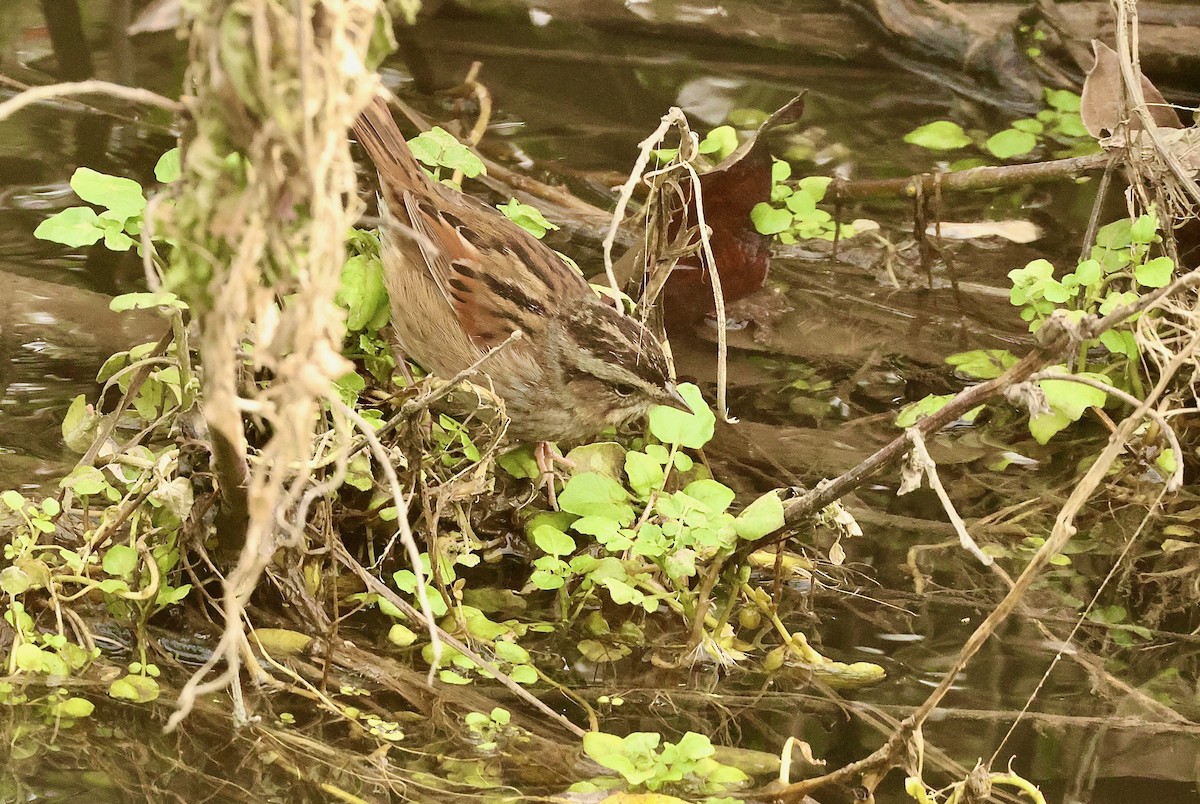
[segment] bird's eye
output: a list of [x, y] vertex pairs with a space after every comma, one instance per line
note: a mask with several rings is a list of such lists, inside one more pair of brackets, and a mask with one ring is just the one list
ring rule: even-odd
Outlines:
[[614, 393], [619, 397], [624, 398], [628, 397], [635, 393], [637, 389], [634, 385], [625, 383], [614, 384], [613, 389]]

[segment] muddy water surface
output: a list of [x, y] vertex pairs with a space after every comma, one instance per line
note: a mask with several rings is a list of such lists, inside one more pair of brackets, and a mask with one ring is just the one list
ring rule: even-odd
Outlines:
[[[1006, 272], [1040, 255], [1062, 263], [1074, 259], [1091, 201], [1090, 186], [1065, 185], [944, 199], [946, 220], [1029, 219], [1043, 228], [1041, 239], [1021, 247], [995, 239], [946, 245], [949, 259], [922, 266], [912, 245], [907, 209], [899, 202], [864, 204], [847, 215], [877, 220], [890, 247], [867, 235], [844, 243], [836, 260], [822, 247], [780, 249], [766, 294], [747, 313], [750, 325], [731, 334], [731, 412], [741, 423], [722, 427], [710, 453], [721, 479], [743, 492], [811, 483], [845, 470], [896, 435], [893, 413], [907, 401], [963, 387], [942, 362], [947, 354], [977, 348], [1026, 349], [1028, 333], [1007, 300]], [[854, 177], [893, 177], [928, 168], [930, 155], [900, 141], [904, 132], [947, 115], [984, 127], [1002, 122], [912, 75], [798, 53], [616, 34], [554, 22], [453, 19], [427, 23], [385, 73], [392, 83], [450, 87], [479, 59], [497, 109], [490, 140], [601, 205], [666, 107], [680, 104], [700, 131], [721, 123], [736, 109], [773, 109], [803, 88], [811, 90], [804, 120], [782, 147], [795, 149], [797, 172]], [[843, 716], [798, 680], [734, 675], [714, 691], [714, 678], [654, 672], [644, 662], [598, 673], [594, 682], [625, 691], [628, 728], [692, 727], [745, 747], [775, 752], [788, 735], [803, 737], [834, 766], [861, 757], [878, 745], [889, 718], [901, 718], [930, 691], [997, 594], [996, 584], [948, 547], [912, 554], [911, 548], [953, 540], [938, 503], [924, 492], [896, 499], [897, 477], [884, 477], [848, 501], [866, 534], [847, 543], [848, 563], [787, 619], [837, 659], [879, 661], [890, 674], [886, 683], [847, 695], [879, 728]], [[131, 322], [107, 312], [107, 297], [140, 287], [140, 264], [97, 248], [71, 254], [31, 237], [40, 218], [74, 202], [66, 183], [77, 164], [143, 179], [170, 140], [163, 129], [52, 103], [0, 123], [0, 280], [0, 487], [50, 486], [74, 459], [62, 445], [58, 425], [72, 397], [95, 392], [94, 373], [109, 352], [158, 336], [154, 322]], [[1015, 754], [1015, 769], [1042, 785], [1049, 798], [1099, 802], [1196, 801], [1198, 743], [1194, 735], [1146, 734], [1100, 723], [1113, 708], [1092, 694], [1088, 674], [1066, 660], [1055, 667], [1031, 708], [1045, 716], [1027, 719], [1004, 741], [1013, 717], [1039, 683], [1059, 648], [1030, 625], [1014, 621], [982, 650], [926, 732], [927, 741], [967, 766], [998, 751], [997, 770]], [[965, 515], [976, 516], [1055, 490], [1092, 443], [1086, 433], [1075, 457], [1033, 445], [1018, 425], [958, 429], [929, 445]], [[36, 73], [54, 67], [36, 7], [0, 13], [0, 59]], [[165, 65], [180, 62], [183, 50], [166, 35], [134, 40], [134, 62], [120, 71], [162, 92], [178, 92]], [[674, 338], [681, 372], [711, 388], [714, 332], [705, 325]], [[85, 4], [100, 74], [114, 71], [112, 46], [95, 11]], [[595, 265], [597, 244], [564, 228], [553, 245]], [[85, 776], [45, 778], [44, 797], [95, 784]], [[1010, 450], [1039, 463], [992, 476], [986, 468]], [[907, 565], [915, 560], [931, 581], [919, 596]], [[665, 705], [664, 686], [680, 696]], [[886, 800], [903, 800], [893, 785]]]

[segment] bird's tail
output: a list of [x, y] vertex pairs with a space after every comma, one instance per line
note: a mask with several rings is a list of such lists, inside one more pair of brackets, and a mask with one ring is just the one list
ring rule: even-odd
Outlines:
[[430, 181], [409, 148], [392, 116], [385, 100], [375, 96], [360, 114], [353, 127], [356, 138], [364, 148], [381, 176], [381, 184], [394, 184], [393, 189], [415, 189]]

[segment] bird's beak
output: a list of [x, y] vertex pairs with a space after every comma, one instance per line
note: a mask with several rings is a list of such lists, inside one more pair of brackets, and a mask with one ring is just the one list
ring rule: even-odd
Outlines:
[[689, 414], [693, 413], [689, 403], [681, 394], [673, 383], [667, 383], [665, 387], [665, 392], [661, 404], [668, 406]]

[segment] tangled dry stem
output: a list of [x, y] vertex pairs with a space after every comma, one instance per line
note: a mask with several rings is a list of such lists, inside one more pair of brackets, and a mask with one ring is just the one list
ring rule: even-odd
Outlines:
[[[165, 226], [180, 243], [171, 256], [171, 271], [201, 322], [200, 352], [203, 366], [204, 415], [214, 441], [223, 442], [246, 467], [246, 521], [237, 564], [225, 578], [222, 606], [226, 626], [214, 655], [186, 685], [168, 727], [176, 726], [200, 696], [236, 683], [243, 658], [251, 657], [243, 629], [244, 608], [262, 572], [280, 547], [302, 545], [306, 523], [296, 515], [313, 480], [312, 445], [318, 415], [333, 381], [351, 368], [340, 354], [343, 315], [333, 301], [344, 259], [344, 237], [361, 213], [346, 132], [375, 89], [377, 80], [364, 66], [379, 4], [374, 0], [298, 4], [272, 0], [227, 0], [193, 7], [195, 16], [187, 21], [192, 59], [186, 83], [194, 94], [184, 100], [190, 122], [184, 138], [183, 169], [174, 216]], [[248, 458], [243, 416], [254, 417], [270, 435], [255, 456]], [[239, 346], [253, 336], [252, 370], [272, 377], [264, 388], [247, 382]], [[417, 552], [410, 535], [405, 540], [415, 560]], [[346, 416], [339, 416], [335, 426], [350, 427]], [[399, 522], [407, 521], [401, 498]]]
[[[712, 284], [718, 336], [717, 373], [717, 411], [723, 420], [730, 421], [727, 400], [728, 335], [724, 296], [710, 239], [711, 231], [705, 222], [704, 203], [700, 179], [693, 162], [698, 154], [698, 140], [682, 110], [673, 106], [660, 120], [659, 126], [639, 144], [639, 154], [627, 180], [622, 186], [603, 243], [605, 275], [614, 293], [613, 301], [619, 311], [622, 307], [620, 296], [622, 288], [613, 263], [612, 251], [628, 205], [639, 182], [645, 181], [650, 189], [639, 218], [646, 243], [665, 242], [669, 216], [661, 214], [668, 188], [681, 200], [682, 211], [687, 211], [686, 194], [668, 175], [677, 171], [685, 172], [698, 216], [696, 227], [705, 266]], [[655, 253], [645, 247], [642, 259], [662, 260], [641, 266], [645, 289], [656, 288], [656, 292], [645, 292], [639, 301], [645, 315], [649, 313], [678, 256]], [[650, 172], [646, 170], [655, 148], [661, 144], [672, 129], [678, 132], [680, 142], [677, 159], [664, 168]], [[693, 233], [684, 222], [676, 239], [684, 243], [690, 242]], [[655, 225], [663, 227], [663, 232], [651, 231]]]

